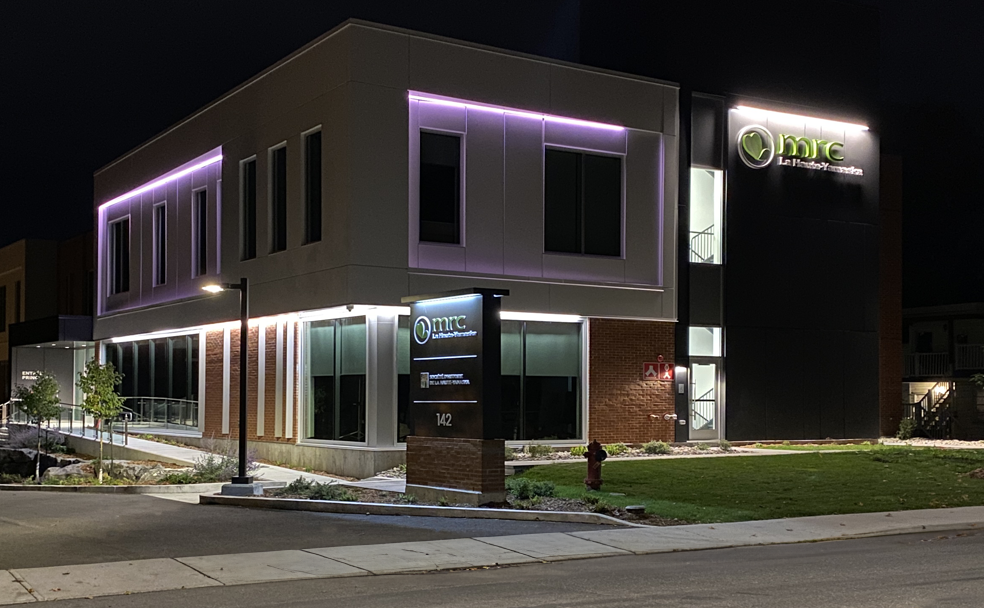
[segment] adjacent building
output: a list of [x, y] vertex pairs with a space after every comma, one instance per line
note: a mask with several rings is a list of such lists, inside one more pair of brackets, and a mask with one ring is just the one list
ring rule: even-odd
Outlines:
[[[369, 475], [402, 461], [408, 421], [410, 319], [402, 297], [475, 287], [509, 290], [502, 303], [502, 429], [507, 442], [567, 446], [586, 442], [859, 438], [879, 435], [879, 336], [879, 142], [866, 125], [809, 108], [716, 91], [696, 93], [674, 82], [536, 57], [364, 22], [349, 21], [95, 173], [97, 254], [94, 334], [102, 357], [124, 372], [123, 393], [138, 400], [168, 403], [175, 423], [216, 438], [237, 436], [239, 373], [248, 374], [248, 437], [262, 457], [350, 475]], [[240, 371], [237, 292], [210, 295], [202, 288], [242, 278], [250, 282], [249, 368]]]

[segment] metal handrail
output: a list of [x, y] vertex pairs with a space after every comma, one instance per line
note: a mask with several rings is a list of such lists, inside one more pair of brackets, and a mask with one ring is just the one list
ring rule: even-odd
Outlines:
[[715, 242], [714, 224], [698, 232], [690, 231], [690, 259], [691, 263], [714, 263], [715, 251]]

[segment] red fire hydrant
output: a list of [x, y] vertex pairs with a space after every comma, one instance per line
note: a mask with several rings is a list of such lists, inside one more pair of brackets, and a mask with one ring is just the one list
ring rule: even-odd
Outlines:
[[601, 464], [608, 456], [607, 451], [603, 449], [602, 445], [595, 440], [588, 444], [585, 456], [587, 459], [587, 476], [584, 481], [587, 488], [591, 490], [599, 490], [603, 482], [601, 478]]

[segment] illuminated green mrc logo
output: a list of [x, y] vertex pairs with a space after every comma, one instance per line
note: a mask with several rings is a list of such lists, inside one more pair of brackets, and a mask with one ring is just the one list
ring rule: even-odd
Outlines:
[[844, 160], [841, 150], [844, 146], [843, 142], [825, 140], [784, 134], [780, 134], [775, 139], [768, 129], [760, 125], [749, 125], [739, 131], [736, 143], [738, 155], [747, 167], [759, 169], [769, 166], [776, 157], [780, 157], [780, 165], [783, 158], [790, 158], [808, 160], [818, 160], [830, 162], [840, 162]]

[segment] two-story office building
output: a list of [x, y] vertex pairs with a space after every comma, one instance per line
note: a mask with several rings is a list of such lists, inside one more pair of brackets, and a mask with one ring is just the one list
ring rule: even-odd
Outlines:
[[[723, 98], [708, 99], [691, 149], [681, 154], [680, 89], [673, 83], [581, 66], [360, 22], [347, 22], [101, 170], [94, 176], [98, 239], [96, 335], [103, 355], [125, 374], [123, 393], [193, 403], [184, 418], [206, 436], [235, 437], [238, 423], [238, 301], [235, 291], [210, 296], [202, 287], [246, 277], [249, 282], [248, 430], [260, 456], [352, 475], [368, 475], [401, 462], [407, 433], [410, 321], [401, 297], [472, 287], [508, 289], [502, 304], [502, 428], [507, 442], [573, 445], [588, 440], [638, 442], [681, 439], [761, 438], [788, 430], [781, 425], [766, 430], [756, 397], [738, 385], [728, 390], [742, 407], [731, 417], [724, 397], [727, 332], [721, 310], [721, 273], [712, 268], [703, 275], [706, 301], [699, 324], [687, 327], [689, 364], [675, 369], [681, 250], [692, 264], [720, 265], [730, 253], [725, 226], [733, 201], [761, 207], [758, 216], [798, 261], [811, 258], [795, 231], [813, 226], [816, 238], [839, 238], [810, 217], [831, 198], [856, 205], [844, 217], [877, 209], [877, 142], [864, 127], [762, 110], [730, 109]], [[877, 378], [861, 385], [870, 403], [846, 412], [842, 402], [824, 411], [826, 426], [796, 431], [814, 438], [877, 435]], [[753, 295], [767, 277], [755, 276], [755, 249], [746, 249], [740, 271], [747, 295], [743, 320], [760, 310], [779, 315], [795, 301], [757, 302]], [[743, 350], [734, 367], [757, 391], [755, 324], [735, 325]], [[777, 402], [769, 412], [797, 420], [799, 404]], [[850, 251], [833, 262], [846, 267], [869, 251]], [[783, 208], [789, 188], [803, 203], [797, 212]], [[768, 341], [797, 340], [796, 334], [775, 334]], [[808, 272], [824, 272], [824, 261], [817, 259]], [[847, 299], [838, 305], [853, 307], [864, 298]]]

